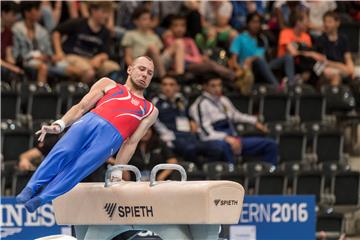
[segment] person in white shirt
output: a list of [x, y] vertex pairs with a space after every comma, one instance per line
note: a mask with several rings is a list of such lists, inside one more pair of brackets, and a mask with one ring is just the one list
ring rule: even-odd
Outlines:
[[216, 76], [210, 76], [206, 81], [203, 86], [204, 91], [202, 95], [198, 97], [194, 103], [190, 108], [190, 115], [199, 126], [199, 133], [201, 140], [205, 141], [212, 140], [223, 140], [228, 143], [231, 147], [232, 152], [228, 153], [229, 158], [235, 155], [250, 156], [263, 156], [263, 161], [267, 162], [273, 165], [277, 165], [278, 151], [278, 147], [276, 142], [270, 138], [260, 137], [238, 137], [235, 127], [235, 124], [239, 122], [248, 123], [255, 125], [260, 130], [264, 132], [268, 132], [268, 129], [253, 116], [239, 112], [227, 97], [222, 94], [222, 80]]

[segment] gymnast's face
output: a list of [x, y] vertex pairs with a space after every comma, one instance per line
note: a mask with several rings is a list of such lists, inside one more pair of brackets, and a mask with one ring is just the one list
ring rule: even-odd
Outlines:
[[140, 57], [136, 59], [135, 59], [132, 65], [129, 66], [127, 71], [129, 75], [130, 79], [130, 80], [134, 86], [140, 89], [144, 89], [148, 87], [150, 83], [153, 76], [154, 70], [154, 66], [153, 62], [149, 59], [145, 57]]

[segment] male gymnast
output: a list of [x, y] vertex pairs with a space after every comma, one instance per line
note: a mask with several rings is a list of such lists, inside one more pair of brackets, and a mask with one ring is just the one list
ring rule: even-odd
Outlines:
[[80, 181], [102, 165], [108, 158], [119, 150], [116, 159], [116, 164], [127, 164], [134, 152], [138, 143], [148, 129], [157, 119], [158, 111], [152, 104], [143, 97], [144, 90], [149, 86], [154, 72], [154, 64], [150, 58], [143, 56], [137, 58], [127, 69], [128, 76], [125, 85], [118, 84], [109, 78], [103, 78], [96, 82], [80, 102], [72, 107], [62, 118], [47, 126], [43, 126], [36, 134], [40, 134], [39, 141], [43, 141], [46, 134], [59, 134], [68, 126], [72, 126], [49, 153], [20, 194], [16, 197], [17, 203], [24, 203], [27, 210], [32, 213], [40, 206], [69, 191]]

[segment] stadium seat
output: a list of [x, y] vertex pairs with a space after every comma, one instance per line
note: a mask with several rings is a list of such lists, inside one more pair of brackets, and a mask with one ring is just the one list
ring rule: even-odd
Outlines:
[[260, 175], [256, 178], [255, 187], [255, 194], [262, 195], [282, 195], [286, 194], [287, 184], [287, 180], [286, 176], [282, 173], [271, 173], [273, 174]]
[[88, 93], [89, 89], [88, 85], [87, 85], [83, 83], [76, 83], [75, 86], [75, 91], [71, 92], [70, 96], [68, 99], [67, 106], [67, 110], [68, 110], [74, 105], [80, 102], [81, 99]]
[[15, 123], [11, 123], [7, 124], [6, 123], [2, 123], [2, 151], [3, 157], [5, 162], [14, 160], [17, 161], [20, 154], [25, 151], [32, 147], [32, 134], [27, 128]]
[[343, 149], [343, 143], [344, 141], [343, 136], [340, 132], [336, 131], [329, 131], [325, 132], [321, 132], [316, 135], [314, 141], [313, 148], [316, 154], [317, 158], [317, 162], [322, 168], [326, 168], [326, 166], [334, 165], [340, 168], [344, 167], [347, 165], [344, 158]]
[[316, 122], [317, 123], [322, 122], [324, 118], [325, 114], [326, 103], [325, 99], [322, 95], [314, 94], [306, 94], [300, 96], [296, 98], [296, 106], [295, 113], [299, 118], [302, 123]]
[[20, 193], [26, 185], [26, 184], [30, 179], [33, 173], [34, 172], [29, 171], [19, 172], [21, 171], [16, 171], [12, 179], [12, 195], [16, 196], [16, 195]]
[[33, 120], [42, 120], [57, 119], [60, 114], [61, 102], [58, 93], [47, 86], [40, 87], [34, 84], [29, 84], [30, 92], [29, 99], [27, 109], [27, 114], [31, 116]]
[[[196, 180], [206, 180], [206, 174], [198, 169], [198, 168], [194, 162], [186, 161], [180, 161], [178, 164], [184, 167], [185, 170], [187, 174], [187, 179], [195, 181]], [[180, 180], [181, 178], [180, 174], [176, 171], [174, 171], [172, 175], [172, 179], [175, 180]]]
[[306, 137], [304, 133], [300, 132], [285, 132], [280, 134], [277, 138], [279, 149], [279, 163], [280, 167], [284, 170], [290, 170], [288, 169], [295, 170], [293, 165], [297, 165], [297, 171], [301, 167], [301, 163], [304, 163], [306, 151]]
[[339, 239], [340, 235], [344, 232], [344, 218], [343, 214], [339, 213], [329, 213], [323, 212], [325, 213], [320, 213], [317, 215], [317, 219], [316, 226], [317, 235], [319, 238], [322, 231], [323, 231], [329, 239]]
[[229, 97], [231, 101], [236, 108], [236, 109], [242, 113], [251, 114], [253, 113], [253, 100], [251, 96], [246, 96], [238, 94], [234, 95], [230, 95]]
[[1, 153], [3, 158], [1, 166], [3, 175], [2, 174], [2, 179], [4, 182], [2, 185], [2, 189], [3, 193], [6, 189], [10, 189], [13, 175], [15, 167], [17, 164], [20, 154], [32, 147], [32, 136], [31, 132], [27, 129], [16, 123], [8, 122], [2, 122], [1, 141]]
[[203, 166], [203, 170], [207, 176], [208, 180], [216, 180], [220, 179], [221, 174], [226, 173], [233, 172], [233, 170], [228, 163], [222, 162], [211, 162], [207, 163], [204, 163]]
[[324, 190], [325, 181], [324, 177], [321, 172], [315, 171], [312, 171], [308, 172], [304, 172], [300, 173], [295, 176], [294, 175], [293, 189], [293, 193], [297, 195], [315, 195], [317, 204], [322, 203]]
[[355, 107], [355, 99], [349, 87], [344, 85], [338, 86], [325, 85], [321, 87], [321, 91], [324, 96], [325, 96], [326, 100], [326, 112], [327, 114], [338, 113], [345, 113], [354, 109]]
[[1, 87], [1, 119], [11, 119], [15, 120], [20, 112], [20, 95], [18, 91], [10, 88], [5, 88]]
[[267, 123], [273, 123], [275, 122], [280, 123], [284, 123], [289, 120], [290, 114], [290, 100], [286, 94], [275, 94], [273, 95], [263, 95], [260, 99], [259, 112], [262, 117], [262, 120]]
[[336, 211], [341, 212], [349, 212], [359, 208], [360, 204], [359, 198], [360, 194], [360, 172], [341, 172], [337, 173], [333, 179], [332, 187], [332, 191], [335, 196], [335, 203], [334, 207]]

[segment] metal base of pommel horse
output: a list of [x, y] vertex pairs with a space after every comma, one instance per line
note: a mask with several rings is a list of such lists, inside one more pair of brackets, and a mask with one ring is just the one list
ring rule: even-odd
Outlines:
[[[110, 239], [129, 230], [150, 231], [156, 233], [163, 239], [168, 240], [179, 239], [183, 240], [190, 239], [209, 240], [218, 239], [220, 224], [237, 224], [241, 213], [244, 194], [244, 189], [240, 184], [229, 181], [186, 181], [187, 176], [183, 167], [175, 164], [159, 164], [152, 169], [150, 176], [150, 182], [141, 182], [141, 173], [137, 167], [130, 165], [115, 165], [107, 170], [104, 183], [81, 183], [67, 193], [57, 198], [53, 202], [55, 217], [58, 224], [74, 225], [76, 234], [78, 240]], [[166, 169], [178, 170], [181, 174], [181, 181], [156, 181], [157, 171]], [[137, 182], [117, 181], [111, 181], [111, 175], [116, 170], [118, 174], [124, 170], [129, 170], [135, 173]], [[137, 231], [131, 231], [135, 233], [127, 239], [131, 239], [137, 235]]]

